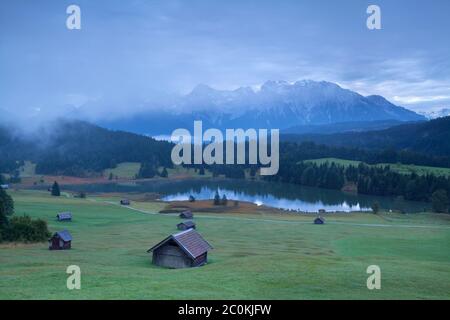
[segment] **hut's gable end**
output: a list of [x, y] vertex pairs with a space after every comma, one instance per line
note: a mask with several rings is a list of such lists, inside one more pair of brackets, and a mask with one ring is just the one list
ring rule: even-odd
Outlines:
[[49, 240], [49, 249], [51, 250], [55, 250], [70, 249], [71, 247], [72, 236], [70, 234], [67, 230], [62, 230], [64, 231], [56, 232]]
[[171, 241], [165, 243], [155, 250], [153, 252], [153, 262], [155, 265], [168, 267], [171, 268], [186, 268], [192, 266], [192, 259], [179, 247], [177, 243]]

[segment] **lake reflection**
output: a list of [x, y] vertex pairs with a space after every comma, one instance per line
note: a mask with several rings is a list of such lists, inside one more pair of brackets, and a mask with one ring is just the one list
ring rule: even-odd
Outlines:
[[134, 192], [138, 193], [149, 192], [159, 193], [164, 201], [178, 201], [187, 200], [191, 194], [198, 200], [213, 199], [217, 189], [221, 196], [226, 195], [229, 200], [245, 201], [281, 209], [308, 212], [316, 212], [320, 209], [324, 209], [330, 212], [370, 211], [371, 206], [374, 202], [378, 202], [381, 208], [387, 210], [396, 210], [408, 212], [419, 212], [430, 207], [428, 203], [406, 201], [395, 197], [383, 197], [360, 195], [333, 190], [300, 186], [291, 184], [241, 180], [221, 180], [198, 179], [194, 180], [159, 180], [148, 182], [141, 182], [133, 184], [99, 184], [79, 186], [68, 186], [63, 189], [91, 192]]

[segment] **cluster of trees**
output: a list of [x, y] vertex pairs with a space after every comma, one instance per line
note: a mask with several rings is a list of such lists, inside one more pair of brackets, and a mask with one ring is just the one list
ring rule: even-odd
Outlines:
[[264, 179], [271, 181], [277, 181], [314, 187], [341, 190], [345, 183], [345, 168], [333, 163], [330, 164], [326, 163], [319, 165], [308, 162], [302, 162], [298, 163], [281, 163], [278, 174], [274, 176], [268, 176]]
[[[358, 193], [383, 196], [403, 196], [406, 200], [423, 201], [431, 201], [433, 193], [442, 189], [447, 194], [450, 190], [450, 178], [443, 176], [436, 176], [431, 174], [423, 175], [418, 175], [414, 173], [408, 174], [402, 174], [392, 171], [389, 166], [377, 167], [360, 164], [356, 169], [358, 177], [357, 184]], [[355, 170], [354, 166], [351, 170]]]
[[282, 162], [277, 176], [269, 176], [264, 179], [317, 187], [340, 190], [347, 184], [351, 184], [355, 185], [359, 194], [375, 195], [382, 196], [401, 196], [407, 200], [432, 202], [436, 212], [447, 212], [450, 193], [450, 177], [431, 175], [403, 174], [392, 171], [389, 166], [370, 166], [362, 163], [357, 166], [350, 165], [346, 167], [333, 163], [324, 163], [319, 165], [312, 162]]
[[138, 173], [136, 176], [137, 179], [143, 179], [154, 178], [155, 176], [159, 176], [165, 178], [169, 177], [168, 176], [168, 172], [166, 167], [163, 168], [160, 172], [155, 164], [156, 163], [148, 162], [142, 162]]
[[5, 241], [39, 242], [41, 241], [45, 241], [50, 235], [46, 221], [39, 219], [34, 220], [27, 216], [14, 217], [10, 218], [14, 212], [14, 203], [12, 198], [4, 190], [0, 188], [0, 242]]
[[228, 204], [228, 200], [225, 194], [224, 194], [221, 199], [219, 192], [217, 190], [214, 197], [213, 204], [217, 206], [220, 205], [226, 206]]
[[213, 164], [215, 165], [186, 165], [185, 167], [193, 168], [201, 175], [205, 175], [205, 170], [209, 170], [212, 174], [213, 177], [217, 177], [221, 175], [227, 178], [234, 179], [245, 179], [246, 177], [245, 170], [249, 168], [254, 177], [256, 174], [257, 166], [243, 165], [219, 165]]

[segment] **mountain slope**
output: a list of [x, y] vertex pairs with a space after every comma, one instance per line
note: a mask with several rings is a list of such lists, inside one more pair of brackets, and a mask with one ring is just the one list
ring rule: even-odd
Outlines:
[[426, 122], [412, 123], [395, 126], [384, 130], [361, 132], [354, 132], [340, 133], [325, 135], [314, 134], [298, 135], [283, 135], [282, 139], [291, 141], [302, 142], [308, 141], [334, 146], [356, 147], [366, 149], [386, 149], [391, 148], [397, 150], [407, 150], [435, 156], [450, 156], [450, 117], [445, 117]]
[[395, 120], [381, 120], [377, 121], [365, 121], [361, 122], [357, 121], [327, 124], [313, 125], [304, 125], [296, 126], [282, 130], [281, 133], [284, 134], [328, 134], [348, 132], [360, 132], [377, 130], [381, 130], [396, 126], [405, 123], [401, 121]]
[[425, 121], [425, 117], [404, 108], [395, 105], [380, 96], [371, 96], [365, 97], [355, 92], [342, 88], [336, 84], [328, 82], [300, 81], [293, 84], [282, 81], [267, 81], [258, 92], [246, 87], [231, 91], [216, 90], [204, 85], [197, 86], [191, 93], [179, 99], [174, 104], [162, 107], [155, 111], [148, 112], [115, 121], [100, 122], [100, 125], [115, 129], [125, 129], [144, 134], [169, 134], [175, 129], [182, 127], [192, 129], [193, 120], [202, 120], [204, 127], [212, 127], [221, 129], [232, 128], [273, 128], [284, 129], [295, 126], [304, 125], [315, 125], [357, 121], [365, 122], [391, 120], [402, 121]]
[[105, 169], [110, 168], [121, 162], [146, 162], [156, 166], [172, 167], [170, 152], [173, 144], [163, 141], [157, 141], [151, 138], [131, 133], [120, 131], [112, 131], [81, 121], [67, 121], [61, 120], [40, 130], [29, 136], [18, 132], [14, 132], [12, 128], [0, 128], [0, 172], [8, 172], [17, 166], [17, 161], [30, 160], [37, 164], [36, 171], [41, 174], [61, 174], [79, 176], [88, 175], [92, 173], [98, 173]]

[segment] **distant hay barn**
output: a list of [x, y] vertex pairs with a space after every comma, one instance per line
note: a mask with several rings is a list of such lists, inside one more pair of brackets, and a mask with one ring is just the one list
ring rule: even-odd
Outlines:
[[314, 224], [318, 224], [321, 225], [325, 223], [325, 219], [322, 217], [318, 217], [314, 220]]
[[9, 185], [7, 184], [2, 184], [1, 186], [0, 184], [0, 189], [5, 189], [3, 190], [9, 189]]
[[191, 211], [189, 210], [182, 212], [179, 216], [180, 218], [185, 219], [192, 219], [193, 217], [193, 215]]
[[195, 222], [191, 221], [185, 221], [178, 224], [177, 225], [177, 229], [180, 230], [196, 229], [196, 225]]
[[57, 220], [60, 221], [71, 221], [72, 219], [72, 213], [68, 212], [61, 212], [56, 215]]
[[122, 199], [121, 201], [120, 199], [120, 204], [122, 205], [126, 205], [126, 206], [130, 205], [130, 200], [126, 199]]
[[71, 245], [72, 237], [70, 233], [66, 230], [61, 231], [57, 232], [48, 240], [49, 242], [49, 250], [66, 250], [71, 249]]
[[326, 213], [326, 210], [324, 209], [319, 209], [318, 213], [319, 211], [319, 214], [323, 214]]
[[147, 251], [148, 252], [152, 252], [152, 263], [158, 266], [177, 269], [178, 268], [188, 268], [201, 266], [207, 263], [207, 253], [212, 247], [202, 236], [193, 229], [190, 229], [179, 233], [171, 235]]

